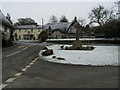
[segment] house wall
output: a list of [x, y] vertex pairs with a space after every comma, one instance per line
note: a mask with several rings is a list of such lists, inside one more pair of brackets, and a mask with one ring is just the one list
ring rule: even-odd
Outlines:
[[55, 31], [52, 33], [52, 37], [55, 38], [61, 38], [66, 34], [64, 34], [59, 31]]
[[24, 37], [24, 35], [28, 35], [33, 34], [36, 40], [37, 38], [38, 40], [38, 36], [42, 31], [42, 29], [17, 29], [16, 28], [15, 33], [17, 33], [18, 39], [22, 40], [26, 39]]

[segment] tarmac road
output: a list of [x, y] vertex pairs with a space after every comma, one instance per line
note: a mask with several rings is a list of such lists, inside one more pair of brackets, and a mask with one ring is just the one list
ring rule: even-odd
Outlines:
[[13, 75], [18, 72], [30, 62], [36, 57], [38, 57], [38, 52], [39, 52], [41, 48], [42, 47], [37, 45], [35, 46], [25, 45], [21, 45], [17, 44], [17, 45], [6, 48], [3, 48], [2, 53], [2, 80], [3, 82], [9, 78]]
[[[9, 49], [5, 51], [3, 51], [3, 84], [5, 87], [3, 88], [118, 88], [118, 67], [112, 66], [94, 67], [96, 66], [81, 66], [65, 65], [48, 62], [43, 60], [39, 58], [34, 58], [37, 57], [38, 57], [38, 53], [43, 46], [37, 45], [32, 46], [26, 45], [22, 45], [26, 47], [17, 48], [20, 46], [16, 46], [11, 49]], [[11, 54], [11, 52], [16, 52], [18, 52], [17, 53]], [[23, 68], [25, 67], [29, 67], [27, 69]], [[27, 46], [28, 48], [24, 50]], [[9, 55], [8, 56], [8, 57], [5, 56]], [[21, 51], [19, 52], [16, 51]], [[9, 52], [10, 54], [7, 53]]]

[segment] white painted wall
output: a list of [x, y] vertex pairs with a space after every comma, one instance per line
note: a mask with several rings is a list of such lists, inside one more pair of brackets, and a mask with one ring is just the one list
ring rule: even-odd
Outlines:
[[0, 25], [0, 27], [1, 31], [5, 31], [5, 26], [4, 25]]

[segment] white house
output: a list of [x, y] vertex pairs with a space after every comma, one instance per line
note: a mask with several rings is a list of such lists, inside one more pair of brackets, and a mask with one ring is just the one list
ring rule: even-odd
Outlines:
[[38, 39], [39, 34], [42, 32], [42, 26], [38, 25], [40, 26], [36, 25], [19, 25], [21, 26], [16, 26], [15, 28], [15, 32], [13, 32], [17, 34], [17, 38], [20, 40], [34, 40]]
[[72, 23], [68, 22], [60, 22], [58, 23], [49, 23], [44, 26], [44, 30], [48, 32], [47, 33], [51, 34], [52, 37], [54, 38], [55, 37], [57, 38], [61, 38], [64, 37], [62, 38], [66, 37], [71, 34], [75, 34], [76, 32], [76, 28], [75, 28], [72, 26], [67, 33], [66, 29], [70, 26], [69, 25]]
[[0, 31], [2, 34], [2, 41], [3, 41], [5, 42], [1, 42], [5, 45], [9, 44], [7, 43], [10, 42], [11, 42], [12, 38], [11, 40], [12, 33], [14, 29], [14, 27], [11, 22], [7, 19], [1, 11], [0, 9]]

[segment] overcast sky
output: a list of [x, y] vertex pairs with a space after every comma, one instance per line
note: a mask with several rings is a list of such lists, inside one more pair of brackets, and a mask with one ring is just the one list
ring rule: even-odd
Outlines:
[[14, 22], [16, 22], [18, 18], [22, 18], [29, 17], [33, 19], [39, 24], [41, 24], [41, 20], [43, 17], [44, 21], [44, 24], [49, 22], [49, 20], [50, 16], [54, 15], [58, 17], [59, 18], [61, 17], [59, 16], [65, 15], [68, 19], [69, 21], [73, 20], [74, 16], [80, 17], [87, 20], [85, 21], [88, 22], [89, 22], [88, 15], [89, 17], [89, 13], [93, 7], [95, 7], [99, 5], [102, 5], [106, 7], [106, 8], [110, 8], [114, 6], [115, 6], [114, 2], [2, 2], [2, 12], [3, 12], [5, 16], [6, 15], [8, 11], [11, 15], [13, 23]]

